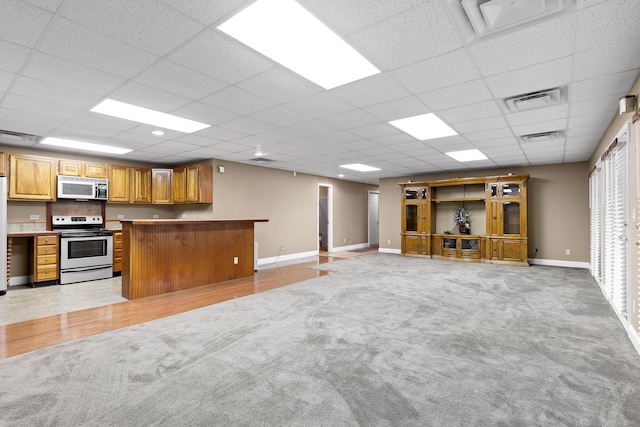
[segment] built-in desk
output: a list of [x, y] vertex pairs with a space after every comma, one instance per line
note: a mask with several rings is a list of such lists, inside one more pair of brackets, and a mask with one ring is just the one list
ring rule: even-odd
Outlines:
[[13, 243], [14, 239], [24, 238], [29, 240], [29, 260], [28, 267], [29, 275], [33, 276], [33, 281], [34, 286], [49, 284], [56, 284], [59, 278], [59, 238], [60, 232], [56, 231], [31, 231], [27, 232], [12, 232], [7, 234], [7, 290], [9, 287], [9, 282], [11, 274], [11, 264]]
[[122, 297], [133, 299], [191, 288], [248, 276], [254, 274], [254, 223], [269, 221], [265, 219], [188, 220], [155, 219], [151, 220], [122, 220]]

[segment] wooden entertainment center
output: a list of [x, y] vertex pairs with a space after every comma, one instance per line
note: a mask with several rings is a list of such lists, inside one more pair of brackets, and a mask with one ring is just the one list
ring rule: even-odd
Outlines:
[[[508, 175], [504, 176], [472, 177], [420, 182], [408, 182], [400, 184], [402, 193], [402, 255], [472, 262], [480, 262], [528, 266], [527, 207], [527, 182], [530, 175]], [[471, 229], [461, 231], [454, 219], [456, 211], [466, 213]]]

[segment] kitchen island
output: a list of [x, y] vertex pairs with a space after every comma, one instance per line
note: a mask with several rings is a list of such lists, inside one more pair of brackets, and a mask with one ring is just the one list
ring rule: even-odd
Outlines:
[[196, 287], [252, 275], [254, 271], [254, 223], [269, 221], [265, 219], [146, 219], [144, 220], [122, 220], [122, 296], [128, 299], [133, 299]]

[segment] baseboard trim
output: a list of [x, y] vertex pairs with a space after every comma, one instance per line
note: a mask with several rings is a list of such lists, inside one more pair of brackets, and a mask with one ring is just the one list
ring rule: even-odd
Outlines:
[[629, 336], [630, 340], [638, 354], [640, 355], [640, 336], [637, 331], [634, 330], [632, 326], [626, 323], [625, 322], [625, 327]]
[[342, 252], [359, 249], [369, 247], [368, 243], [363, 243], [359, 244], [356, 244], [347, 246], [337, 247], [331, 248], [333, 249], [329, 252]]
[[9, 286], [13, 286], [24, 285], [28, 284], [33, 283], [33, 276], [26, 275], [24, 276], [20, 276], [10, 277], [9, 284]]
[[532, 265], [553, 266], [559, 267], [580, 268], [589, 269], [591, 265], [587, 262], [566, 261], [558, 260], [548, 260], [544, 259], [530, 258], [528, 262]]
[[384, 248], [380, 248], [379, 247], [378, 252], [383, 253], [395, 254], [400, 255], [401, 253], [401, 249]]
[[320, 253], [316, 250], [307, 252], [290, 254], [273, 257], [258, 259], [258, 266], [262, 266], [279, 262], [298, 260], [298, 259], [316, 256]]

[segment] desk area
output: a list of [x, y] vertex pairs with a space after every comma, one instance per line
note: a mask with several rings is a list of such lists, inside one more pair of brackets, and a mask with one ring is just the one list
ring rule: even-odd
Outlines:
[[57, 283], [59, 267], [59, 232], [55, 231], [30, 231], [26, 232], [11, 232], [7, 234], [7, 288], [8, 290], [11, 273], [12, 247], [15, 239], [27, 239], [29, 248], [29, 258], [28, 267], [29, 275], [33, 277], [32, 282], [34, 286]]

